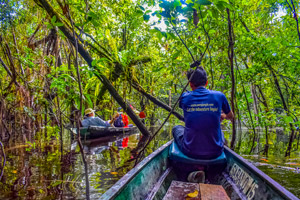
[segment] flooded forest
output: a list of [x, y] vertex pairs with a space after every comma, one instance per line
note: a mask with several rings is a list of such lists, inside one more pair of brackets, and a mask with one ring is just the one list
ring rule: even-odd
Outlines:
[[[246, 159], [300, 199], [300, 49], [300, 39], [299, 22], [300, 2], [295, 0], [25, 0], [0, 0], [0, 199], [98, 199], [121, 178], [147, 156], [172, 139], [172, 128], [176, 125], [184, 125], [184, 112], [177, 104], [183, 92], [191, 91], [186, 72], [193, 67], [202, 66], [207, 72], [208, 83], [206, 88], [224, 93], [234, 114], [234, 119], [221, 121], [221, 127], [228, 147]], [[128, 116], [131, 131], [90, 139], [81, 128], [83, 119], [90, 109], [104, 121], [113, 122], [120, 111]]]

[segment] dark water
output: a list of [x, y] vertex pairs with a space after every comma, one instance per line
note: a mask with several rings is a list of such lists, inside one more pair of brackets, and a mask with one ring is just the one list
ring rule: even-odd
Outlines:
[[[59, 140], [53, 139], [49, 142], [42, 142], [40, 138], [34, 142], [28, 143], [19, 143], [15, 141], [5, 144], [5, 151], [7, 159], [4, 170], [4, 174], [0, 183], [0, 199], [85, 199], [85, 182], [84, 169], [82, 160], [77, 143], [70, 142], [69, 133], [65, 131], [64, 146], [64, 152], [61, 158]], [[90, 195], [91, 199], [97, 199], [108, 189], [131, 169], [134, 164], [133, 153], [136, 149], [141, 138], [141, 134], [134, 134], [129, 136], [124, 136], [116, 138], [106, 138], [96, 141], [88, 141], [84, 147], [88, 164], [90, 187]], [[285, 159], [280, 155], [265, 157], [246, 154], [249, 148], [246, 143], [247, 137], [243, 139], [244, 143], [240, 149], [241, 154], [255, 164], [259, 168], [300, 198], [300, 171], [296, 169], [300, 166], [300, 159], [297, 155], [293, 158]], [[171, 131], [170, 127], [166, 127], [150, 144], [146, 151], [146, 156], [171, 139]], [[230, 139], [230, 134], [225, 132], [226, 138]], [[277, 152], [276, 149], [271, 149], [271, 153]]]
[[248, 155], [244, 155], [243, 157], [249, 160], [257, 167], [284, 187], [295, 195], [300, 198], [300, 158], [293, 158], [287, 159], [280, 157], [271, 156], [267, 157]]

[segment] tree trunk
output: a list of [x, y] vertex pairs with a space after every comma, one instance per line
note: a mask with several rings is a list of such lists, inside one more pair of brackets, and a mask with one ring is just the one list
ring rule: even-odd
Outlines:
[[[279, 83], [278, 79], [272, 67], [267, 63], [266, 63], [271, 72], [272, 75], [278, 92], [280, 97], [283, 104], [284, 109], [287, 115], [291, 117], [291, 115], [287, 104], [283, 96], [283, 94], [280, 86]], [[290, 122], [289, 125], [291, 129], [291, 133], [287, 149], [285, 153], [285, 157], [290, 156], [291, 148], [292, 150], [292, 145], [294, 138], [295, 131], [294, 127]]]
[[[255, 141], [257, 136], [253, 120], [250, 107], [249, 101], [248, 101], [244, 85], [244, 84], [241, 80], [242, 84], [241, 83], [243, 91], [246, 101], [247, 105], [247, 107], [251, 123], [251, 125], [253, 130], [254, 138], [253, 136], [252, 144], [249, 154], [251, 154], [255, 145]], [[237, 70], [240, 76], [240, 74], [239, 69], [237, 65]]]
[[[258, 107], [256, 91], [256, 87], [255, 84], [251, 83], [250, 85], [251, 95], [253, 99], [253, 103], [254, 113], [256, 121], [259, 122], [259, 118], [258, 116], [259, 112]], [[259, 153], [259, 149], [260, 135], [260, 131], [259, 127], [261, 126], [258, 126], [259, 131], [256, 131], [256, 140], [257, 144], [255, 149], [257, 153], [258, 151]], [[255, 124], [254, 123], [253, 126], [255, 130], [256, 128]]]
[[[267, 155], [268, 155], [269, 145], [269, 136], [268, 127], [265, 123], [264, 125], [265, 127], [265, 131], [266, 143], [264, 149], [264, 154]], [[259, 92], [262, 98], [261, 104], [262, 103], [264, 106], [265, 112], [268, 113], [269, 111], [268, 105], [265, 97], [260, 87], [258, 85], [257, 87]]]
[[[235, 85], [234, 66], [233, 62], [234, 54], [234, 48], [233, 33], [233, 29], [231, 20], [230, 15], [230, 11], [227, 7], [228, 22], [229, 38], [228, 37], [229, 42], [228, 51], [228, 58], [230, 62], [231, 72], [231, 84], [232, 82], [231, 89], [231, 107], [233, 114], [235, 111], [235, 106], [234, 102], [235, 94]], [[236, 137], [236, 129], [235, 118], [233, 118], [232, 123], [232, 138], [230, 148], [233, 149], [234, 149]]]

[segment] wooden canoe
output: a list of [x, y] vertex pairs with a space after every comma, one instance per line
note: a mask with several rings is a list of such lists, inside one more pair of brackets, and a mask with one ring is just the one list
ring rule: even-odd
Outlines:
[[[81, 127], [80, 130], [80, 134], [82, 138], [91, 139], [99, 138], [109, 136], [116, 136], [121, 135], [127, 133], [134, 133], [138, 131], [137, 127], [126, 127], [128, 128], [120, 127], [107, 127], [95, 126], [91, 126], [89, 127]], [[77, 129], [75, 128], [71, 130], [73, 131], [76, 135], [77, 133]]]
[[[168, 158], [170, 146], [173, 141], [169, 141], [147, 157], [131, 170], [106, 192], [102, 195], [100, 199], [108, 199], [147, 200], [159, 200], [163, 199], [172, 181], [178, 179], [178, 175], [170, 164], [170, 162]], [[222, 185], [230, 199], [298, 199], [298, 198], [264, 173], [249, 162], [225, 146], [224, 152], [227, 158], [227, 163], [225, 169], [218, 175], [215, 184]]]

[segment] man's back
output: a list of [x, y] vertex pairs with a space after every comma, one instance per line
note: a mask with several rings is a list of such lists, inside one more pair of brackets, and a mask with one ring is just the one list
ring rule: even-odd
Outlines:
[[230, 113], [230, 107], [226, 98], [224, 94], [220, 92], [207, 90], [203, 87], [199, 87], [191, 92], [184, 93], [181, 98], [180, 102], [180, 106], [184, 111], [185, 127], [183, 139], [183, 150], [186, 155], [193, 157], [216, 157], [222, 153], [223, 149], [224, 141], [220, 126], [221, 111], [223, 110], [225, 114]]

